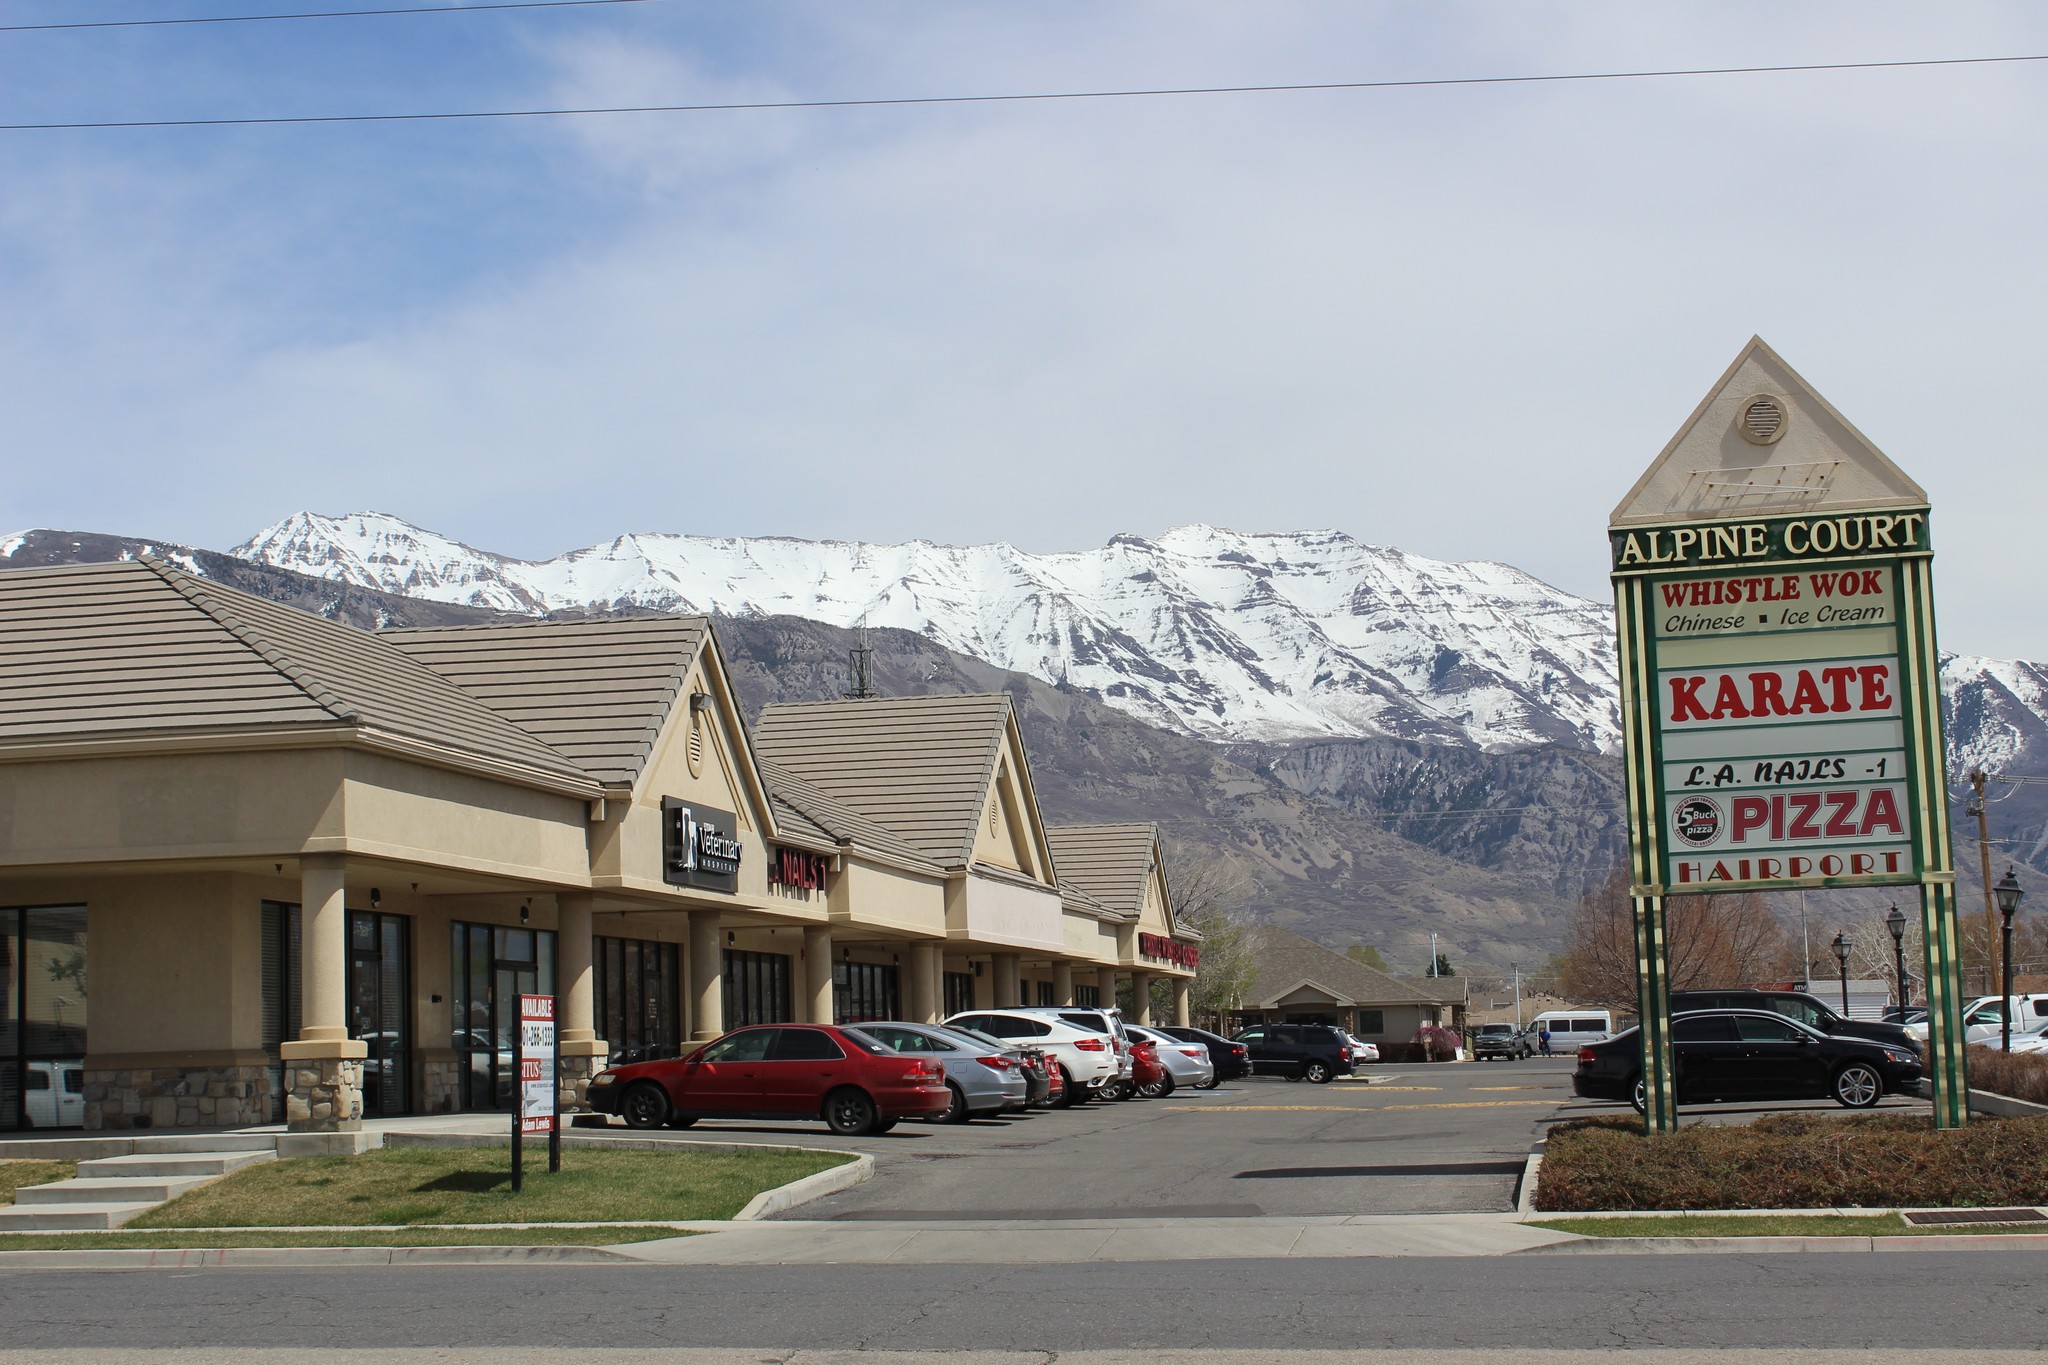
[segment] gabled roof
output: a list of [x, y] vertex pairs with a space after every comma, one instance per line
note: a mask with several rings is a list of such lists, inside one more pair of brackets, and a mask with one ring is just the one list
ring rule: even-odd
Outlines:
[[1125, 921], [1137, 921], [1142, 910], [1147, 881], [1154, 868], [1158, 827], [1148, 822], [1078, 825], [1047, 826], [1047, 834], [1060, 880], [1080, 889]]
[[491, 625], [387, 630], [378, 636], [454, 683], [507, 720], [548, 743], [602, 783], [631, 787], [637, 780], [709, 634], [709, 620], [700, 616], [652, 616], [570, 622], [525, 622]]
[[[753, 733], [757, 755], [900, 838], [944, 869], [967, 867], [1006, 733], [1015, 735], [1010, 697], [996, 694], [897, 698], [769, 706], [761, 714]], [[1029, 797], [1029, 770], [1018, 774]]]
[[1927, 494], [1761, 339], [1754, 336], [1611, 515], [1611, 528], [1707, 519], [1925, 506]]
[[1061, 878], [1057, 883], [1062, 903], [1062, 910], [1085, 915], [1108, 922], [1121, 922], [1126, 918], [1070, 882]]
[[446, 679], [369, 633], [201, 579], [155, 559], [0, 572], [0, 743], [157, 737], [230, 731], [352, 728], [468, 758], [483, 766], [594, 792], [583, 770]]
[[1444, 1003], [1441, 999], [1335, 951], [1277, 926], [1259, 925], [1247, 931], [1246, 946], [1255, 968], [1255, 979], [1245, 995], [1245, 1004], [1254, 1008], [1273, 1008], [1279, 1000], [1308, 983], [1352, 1005]]
[[834, 798], [829, 793], [773, 762], [761, 761], [760, 768], [774, 806], [778, 830], [832, 845], [845, 845], [879, 854], [893, 861], [936, 873], [944, 870], [915, 847], [855, 809]]

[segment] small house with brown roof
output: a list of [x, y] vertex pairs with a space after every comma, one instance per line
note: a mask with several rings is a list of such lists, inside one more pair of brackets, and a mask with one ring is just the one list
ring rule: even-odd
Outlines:
[[1231, 1013], [1238, 1026], [1282, 1022], [1324, 1023], [1343, 1028], [1361, 1040], [1380, 1044], [1383, 1055], [1392, 1061], [1423, 1025], [1449, 1022], [1456, 998], [1409, 984], [1336, 951], [1277, 926], [1261, 925], [1247, 931], [1247, 949], [1255, 967], [1255, 976], [1240, 1005]]

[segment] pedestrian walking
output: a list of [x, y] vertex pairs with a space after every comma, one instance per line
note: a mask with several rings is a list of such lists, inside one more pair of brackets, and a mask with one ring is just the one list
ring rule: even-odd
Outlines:
[[1547, 1024], [1539, 1031], [1539, 1044], [1540, 1054], [1544, 1056], [1551, 1056], [1551, 1034]]

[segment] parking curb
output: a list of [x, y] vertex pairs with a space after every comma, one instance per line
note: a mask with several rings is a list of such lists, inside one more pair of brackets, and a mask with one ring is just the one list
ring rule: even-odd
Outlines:
[[848, 1189], [872, 1178], [876, 1164], [872, 1154], [853, 1153], [854, 1160], [757, 1194], [731, 1221], [738, 1223], [763, 1220], [776, 1214]]
[[635, 1258], [601, 1247], [514, 1244], [490, 1246], [216, 1248], [119, 1248], [0, 1251], [0, 1270], [183, 1269], [218, 1267], [275, 1267], [336, 1268], [361, 1266], [518, 1264], [543, 1265], [638, 1264]]

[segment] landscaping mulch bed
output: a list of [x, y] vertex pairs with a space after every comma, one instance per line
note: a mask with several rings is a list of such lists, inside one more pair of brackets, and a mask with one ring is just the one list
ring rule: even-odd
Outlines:
[[1740, 1127], [1695, 1124], [1670, 1135], [1647, 1138], [1634, 1118], [1605, 1117], [1557, 1126], [1548, 1137], [1533, 1203], [1541, 1211], [1879, 1207], [1975, 1207], [2048, 1203], [2048, 1119], [1974, 1119], [1963, 1130], [1935, 1131], [1930, 1118], [1908, 1115], [1838, 1116], [1784, 1112]]

